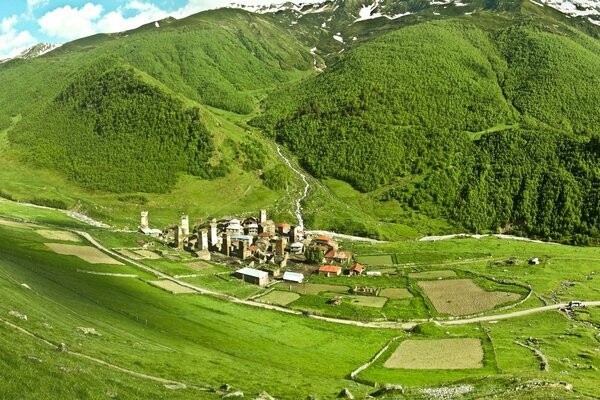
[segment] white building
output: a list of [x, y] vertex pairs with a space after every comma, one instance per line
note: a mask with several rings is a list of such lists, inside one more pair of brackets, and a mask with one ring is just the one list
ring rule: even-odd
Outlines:
[[291, 282], [302, 283], [304, 278], [304, 276], [302, 273], [298, 273], [289, 271], [286, 271], [283, 275], [283, 280], [286, 281]]

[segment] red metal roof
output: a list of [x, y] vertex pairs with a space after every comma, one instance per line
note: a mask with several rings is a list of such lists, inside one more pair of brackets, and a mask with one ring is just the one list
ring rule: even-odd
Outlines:
[[350, 269], [353, 271], [362, 272], [365, 268], [364, 266], [358, 263], [357, 263]]
[[331, 249], [333, 250], [329, 250], [324, 256], [326, 258], [334, 258], [336, 254], [335, 250]]
[[332, 241], [332, 238], [328, 236], [322, 235], [321, 236], [317, 236], [316, 240], [319, 241], [329, 242]]
[[328, 265], [324, 265], [319, 268], [319, 272], [325, 272], [336, 273], [341, 272], [342, 268], [343, 267], [338, 266]]
[[259, 249], [258, 246], [254, 245], [250, 246], [248, 248], [249, 251], [257, 251]]

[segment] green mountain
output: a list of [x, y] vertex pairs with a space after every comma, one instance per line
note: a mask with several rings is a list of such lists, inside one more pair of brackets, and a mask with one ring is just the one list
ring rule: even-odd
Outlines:
[[[565, 16], [555, 1], [552, 8], [527, 1], [428, 2], [419, 0], [362, 2], [333, 0], [318, 4], [270, 6], [250, 10], [220, 9], [177, 20], [171, 18], [127, 32], [85, 38], [67, 44], [37, 59], [10, 61], [0, 65], [0, 79], [7, 83], [0, 97], [0, 150], [8, 161], [1, 193], [25, 201], [32, 187], [43, 187], [41, 175], [50, 177], [57, 191], [42, 190], [39, 196], [63, 201], [68, 208], [83, 200], [85, 210], [105, 217], [117, 203], [124, 214], [130, 198], [166, 213], [173, 197], [177, 208], [190, 208], [191, 199], [184, 201], [186, 190], [197, 193], [229, 187], [244, 193], [234, 207], [193, 202], [201, 214], [221, 214], [264, 205], [292, 219], [293, 192], [301, 189], [298, 177], [288, 172], [272, 141], [282, 143], [317, 180], [304, 207], [310, 226], [380, 237], [417, 236], [424, 233], [465, 229], [476, 232], [499, 231], [584, 243], [598, 238], [599, 199], [598, 136], [600, 129], [600, 28], [594, 25], [595, 15], [585, 8]], [[27, 184], [17, 171], [34, 167]]]

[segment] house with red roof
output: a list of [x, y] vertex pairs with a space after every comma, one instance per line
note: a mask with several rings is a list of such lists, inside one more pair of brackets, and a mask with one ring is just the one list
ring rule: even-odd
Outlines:
[[356, 263], [350, 268], [349, 273], [351, 275], [361, 275], [365, 269], [365, 267], [359, 263]]
[[340, 275], [342, 271], [342, 267], [338, 266], [330, 265], [325, 265], [320, 267], [318, 271], [320, 275], [324, 275], [328, 277], [333, 276], [338, 276]]

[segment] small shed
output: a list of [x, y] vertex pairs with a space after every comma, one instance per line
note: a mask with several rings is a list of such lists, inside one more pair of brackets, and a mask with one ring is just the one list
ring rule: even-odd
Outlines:
[[342, 271], [342, 267], [338, 266], [330, 265], [324, 265], [319, 268], [319, 274], [327, 276], [327, 277], [332, 276], [338, 276], [340, 275]]
[[368, 276], [382, 276], [382, 273], [379, 271], [367, 271], [366, 274]]
[[302, 283], [304, 278], [304, 276], [302, 273], [298, 273], [289, 271], [285, 271], [283, 275], [283, 280], [286, 281], [291, 282]]
[[355, 263], [353, 267], [349, 270], [350, 275], [361, 275], [365, 268], [364, 266], [359, 263]]
[[235, 274], [236, 277], [243, 280], [243, 281], [261, 286], [266, 286], [269, 281], [269, 276], [268, 272], [263, 271], [251, 268], [246, 267], [236, 271]]
[[529, 264], [532, 265], [539, 265], [540, 263], [540, 262], [539, 258], [535, 257], [537, 258], [533, 258], [529, 260]]

